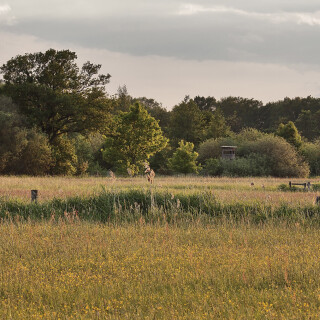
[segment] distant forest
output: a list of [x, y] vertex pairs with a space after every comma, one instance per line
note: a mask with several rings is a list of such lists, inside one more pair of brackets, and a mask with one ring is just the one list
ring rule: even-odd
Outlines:
[[[112, 76], [99, 74], [101, 66], [87, 62], [80, 69], [76, 63], [76, 54], [68, 50], [57, 51], [51, 48], [43, 53], [26, 54], [11, 59], [0, 68], [3, 79], [0, 86], [0, 174], [54, 175], [105, 175], [111, 172], [122, 175], [143, 173], [149, 166], [158, 174], [189, 174], [244, 176], [294, 176], [301, 177], [320, 175], [320, 99], [309, 96], [290, 98], [264, 104], [258, 100], [239, 97], [226, 97], [218, 100], [213, 96], [206, 97], [196, 96], [192, 98], [187, 96], [169, 111], [158, 102], [151, 98], [130, 96], [125, 86], [119, 88], [115, 96], [107, 95], [106, 86]], [[220, 158], [221, 145], [237, 145], [237, 155], [235, 160], [227, 161]]]

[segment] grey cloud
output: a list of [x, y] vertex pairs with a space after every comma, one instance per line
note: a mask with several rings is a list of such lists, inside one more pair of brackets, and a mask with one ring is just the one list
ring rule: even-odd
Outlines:
[[[246, 61], [263, 63], [296, 64], [309, 64], [320, 67], [319, 59], [320, 45], [318, 40], [320, 33], [320, 6], [317, 0], [309, 0], [307, 4], [297, 0], [261, 0], [257, 1], [221, 0], [200, 0], [191, 2], [175, 0], [137, 0], [133, 1], [95, 0], [90, 2], [86, 0], [31, 0], [27, 1], [11, 0], [12, 13], [17, 16], [18, 23], [12, 27], [7, 26], [5, 30], [21, 34], [25, 33], [36, 36], [47, 41], [57, 41], [65, 44], [109, 50], [139, 56], [154, 55], [181, 59], [206, 60]], [[195, 11], [188, 15], [177, 15], [187, 5], [194, 5]]]
[[319, 26], [299, 25], [289, 22], [278, 24], [270, 23], [263, 20], [249, 19], [245, 16], [236, 16], [232, 14], [214, 15], [202, 12], [201, 16], [182, 16], [148, 17], [144, 16], [126, 17], [125, 19], [113, 18], [94, 20], [43, 20], [21, 21], [19, 25], [8, 28], [17, 32], [27, 32], [44, 39], [79, 45], [104, 49], [135, 55], [154, 55], [174, 57], [184, 59], [207, 60], [250, 61], [268, 63], [304, 63], [319, 64], [320, 45], [318, 41], [320, 30]]

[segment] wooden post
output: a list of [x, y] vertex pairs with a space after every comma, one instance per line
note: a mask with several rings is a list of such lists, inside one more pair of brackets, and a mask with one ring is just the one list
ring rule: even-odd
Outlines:
[[37, 202], [38, 196], [38, 190], [31, 190], [31, 202]]
[[290, 180], [289, 183], [289, 188], [291, 189], [292, 184]]

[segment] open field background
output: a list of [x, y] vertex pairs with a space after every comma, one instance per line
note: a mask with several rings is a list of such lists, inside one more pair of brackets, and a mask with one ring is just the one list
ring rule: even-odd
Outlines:
[[[317, 192], [300, 193], [282, 192], [277, 189], [280, 184], [286, 184], [290, 181], [320, 183], [320, 178], [306, 179], [261, 178], [215, 178], [193, 177], [157, 177], [154, 184], [150, 185], [144, 177], [126, 178], [86, 177], [82, 178], [66, 177], [28, 177], [2, 176], [0, 179], [0, 197], [7, 200], [12, 199], [17, 199], [24, 202], [30, 202], [30, 189], [39, 189], [39, 202], [45, 202], [54, 198], [63, 199], [71, 197], [80, 196], [86, 197], [99, 194], [103, 191], [111, 192], [117, 192], [135, 189], [146, 190], [152, 190], [155, 192], [168, 192], [174, 194], [183, 194], [185, 195], [204, 192], [211, 192], [219, 202], [220, 199], [223, 203], [234, 203], [238, 202], [267, 204], [278, 205], [285, 204], [294, 206], [301, 205], [313, 205]], [[254, 186], [250, 185], [253, 181]]]
[[[185, 177], [158, 178], [152, 187], [144, 178], [121, 179], [101, 178], [60, 178], [0, 177], [0, 319], [292, 319], [320, 319], [320, 208], [314, 202], [318, 192], [282, 192], [277, 189], [280, 184], [288, 184], [289, 179], [247, 178], [242, 179]], [[30, 204], [30, 189], [39, 189], [39, 204]], [[319, 183], [319, 179], [310, 179], [310, 183]]]
[[134, 224], [119, 226], [82, 222], [70, 223], [66, 221], [52, 222], [4, 223], [0, 224], [0, 319], [221, 319], [320, 319], [320, 234], [318, 228], [295, 225], [269, 223], [260, 226], [241, 223], [234, 224], [229, 222], [208, 226], [193, 223], [186, 228], [169, 225], [156, 225]]

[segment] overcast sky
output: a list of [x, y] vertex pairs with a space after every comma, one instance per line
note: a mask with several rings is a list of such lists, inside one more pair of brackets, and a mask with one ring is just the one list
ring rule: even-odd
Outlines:
[[102, 64], [104, 73], [111, 73], [112, 79], [106, 90], [111, 94], [115, 93], [120, 85], [126, 85], [130, 94], [135, 97], [144, 96], [155, 99], [170, 109], [187, 95], [193, 96], [197, 95], [223, 97], [231, 95], [258, 99], [265, 102], [282, 99], [286, 96], [320, 96], [320, 0], [196, 0], [190, 1], [160, 0], [0, 0], [0, 64], [4, 63], [13, 56], [30, 52], [43, 51], [52, 47], [58, 49], [69, 49], [77, 52], [80, 62], [88, 60]]

